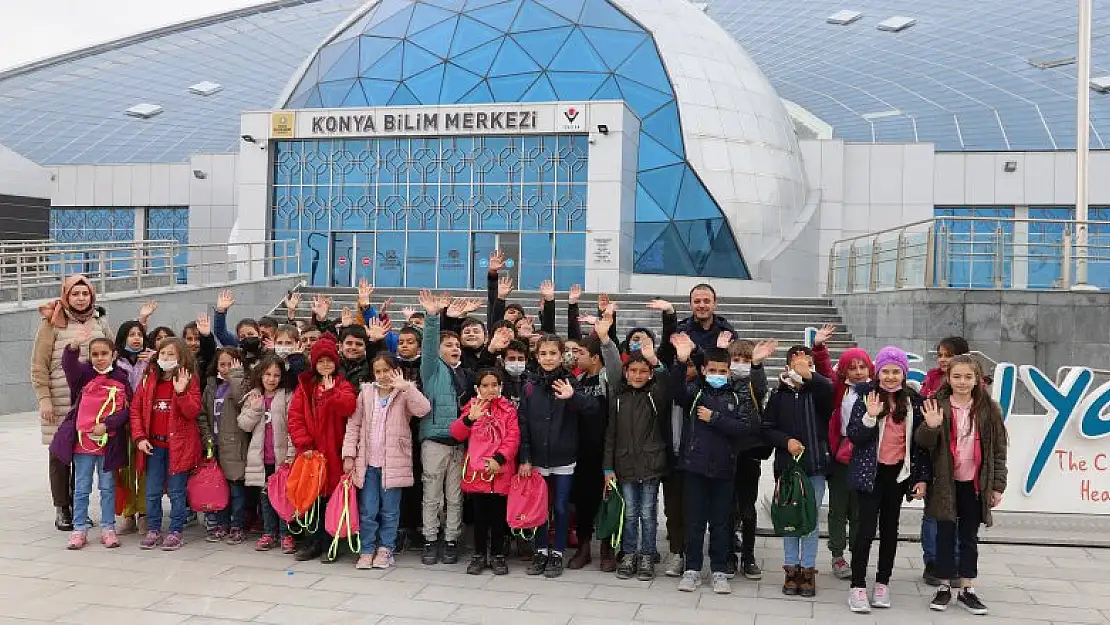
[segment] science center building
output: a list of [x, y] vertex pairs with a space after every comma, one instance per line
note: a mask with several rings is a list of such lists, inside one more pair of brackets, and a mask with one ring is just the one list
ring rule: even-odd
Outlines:
[[[836, 3], [640, 0], [284, 0], [167, 27], [0, 73], [0, 142], [21, 156], [23, 171], [45, 175], [51, 237], [71, 241], [167, 239], [196, 243], [299, 241], [301, 269], [315, 285], [352, 286], [364, 277], [378, 287], [484, 288], [489, 253], [501, 248], [523, 290], [552, 279], [560, 291], [578, 282], [591, 290], [677, 293], [707, 279], [729, 294], [811, 295], [825, 288], [828, 248], [836, 239], [940, 215], [944, 209], [1031, 211], [1033, 205], [1066, 206], [1067, 167], [1048, 162], [1051, 190], [1044, 198], [1002, 197], [995, 162], [1020, 160], [1015, 183], [1031, 195], [1040, 187], [1022, 177], [1043, 175], [1047, 167], [1025, 162], [1062, 147], [1053, 139], [1019, 146], [1008, 141], [952, 146], [926, 133], [887, 137], [873, 129], [902, 110], [871, 117], [871, 136], [829, 111], [813, 112], [823, 102], [848, 100], [826, 91], [807, 102], [785, 101], [739, 42], [749, 37], [767, 59], [768, 38], [758, 31], [771, 11], [798, 23], [798, 49], [783, 39], [784, 55], [813, 51], [802, 44], [825, 30], [870, 38], [912, 37], [925, 23], [903, 33], [886, 32], [857, 19], [835, 26], [825, 19]], [[983, 195], [972, 157], [984, 157], [992, 194]], [[794, 76], [775, 86], [799, 87]]]

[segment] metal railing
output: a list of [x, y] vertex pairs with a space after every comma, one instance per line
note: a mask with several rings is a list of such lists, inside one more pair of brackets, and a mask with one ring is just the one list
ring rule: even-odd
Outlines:
[[0, 302], [20, 302], [56, 296], [60, 285], [65, 276], [80, 272], [90, 278], [99, 292], [140, 291], [144, 289], [184, 284], [215, 284], [298, 274], [301, 262], [299, 241], [287, 240], [242, 243], [184, 244], [170, 240], [142, 240], [123, 242], [60, 243], [51, 241], [22, 241], [0, 246]]
[[[1077, 245], [1073, 239], [1077, 221], [1068, 220], [1028, 219], [992, 217], [939, 217], [836, 241], [829, 251], [827, 290], [828, 295], [872, 292], [914, 288], [1008, 289], [1067, 289], [1072, 286]], [[1088, 221], [1089, 231], [1087, 250], [1089, 283], [1102, 289], [1110, 288], [1110, 221]]]

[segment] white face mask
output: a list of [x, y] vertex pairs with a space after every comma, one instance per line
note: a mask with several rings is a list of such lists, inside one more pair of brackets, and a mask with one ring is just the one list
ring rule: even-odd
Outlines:
[[522, 361], [512, 361], [510, 362], [506, 362], [504, 366], [507, 373], [515, 377], [523, 374], [526, 368], [526, 362]]
[[93, 368], [96, 373], [103, 375], [110, 373], [113, 369], [113, 365], [109, 364], [105, 369], [99, 369], [94, 366]]
[[751, 363], [732, 363], [730, 366], [730, 371], [734, 377], [741, 378], [749, 376], [751, 372]]
[[274, 351], [276, 355], [282, 358], [285, 358], [292, 354], [296, 351], [294, 347], [290, 346], [283, 345], [279, 345], [274, 347]]
[[178, 366], [178, 361], [175, 359], [170, 360], [158, 359], [157, 363], [160, 369], [164, 372], [172, 370]]

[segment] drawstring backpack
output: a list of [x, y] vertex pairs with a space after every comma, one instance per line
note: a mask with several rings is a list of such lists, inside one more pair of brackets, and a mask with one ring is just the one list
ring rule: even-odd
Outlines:
[[[287, 491], [288, 480], [292, 469], [292, 464], [283, 462], [267, 480], [266, 493], [272, 508], [285, 523], [291, 522], [294, 515], [294, 509], [289, 498]], [[300, 533], [299, 530], [292, 533]]]
[[[126, 404], [126, 398], [116, 396], [122, 390], [118, 383], [113, 384], [111, 380], [102, 380], [100, 376], [86, 385], [81, 394], [79, 412], [97, 410], [94, 425], [103, 424], [106, 417], [111, 415], [122, 409]], [[78, 446], [83, 449], [91, 449], [82, 442], [82, 438], [86, 437], [90, 440], [99, 448], [103, 448], [107, 445], [109, 436], [107, 432], [99, 436], [95, 436], [90, 433], [82, 433], [78, 428], [77, 433]]]
[[192, 471], [187, 483], [187, 498], [190, 509], [201, 512], [215, 512], [223, 510], [228, 506], [230, 495], [228, 483], [217, 461], [211, 457], [203, 461], [201, 465]]
[[319, 499], [325, 489], [327, 467], [325, 455], [309, 450], [297, 456], [287, 481], [287, 496], [293, 508], [293, 515], [290, 525], [297, 524], [303, 529], [314, 532], [319, 528]]
[[361, 549], [361, 539], [359, 531], [359, 516], [356, 489], [350, 480], [350, 475], [344, 475], [329, 499], [325, 514], [325, 530], [334, 537], [327, 553], [329, 559], [335, 559], [338, 554], [339, 545], [342, 538], [346, 538], [348, 546], [352, 553], [359, 553]]
[[479, 420], [472, 425], [468, 445], [468, 451], [463, 463], [462, 474], [462, 482], [469, 484], [479, 480], [489, 483], [494, 481], [496, 474], [486, 471], [485, 460], [495, 455], [503, 440], [503, 433], [499, 424], [491, 416]]
[[507, 501], [507, 521], [513, 535], [526, 540], [532, 540], [535, 535], [535, 530], [548, 521], [548, 494], [546, 481], [538, 472], [534, 471], [527, 477], [514, 476], [511, 481]]
[[818, 525], [817, 503], [811, 483], [800, 461], [802, 453], [790, 460], [777, 481], [770, 511], [776, 535], [799, 537], [805, 536], [814, 531]]
[[625, 509], [625, 502], [615, 479], [611, 479], [606, 484], [601, 505], [599, 509], [595, 525], [595, 534], [599, 540], [609, 540], [612, 547], [616, 550], [620, 549], [623, 531], [623, 521]]

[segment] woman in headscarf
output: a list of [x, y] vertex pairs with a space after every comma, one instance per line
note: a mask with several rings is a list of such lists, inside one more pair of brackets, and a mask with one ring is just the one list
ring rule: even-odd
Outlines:
[[[89, 341], [96, 338], [113, 338], [102, 308], [96, 306], [95, 290], [89, 278], [75, 273], [64, 280], [61, 289], [61, 297], [40, 307], [43, 320], [36, 334], [31, 359], [31, 381], [38, 401], [43, 445], [49, 445], [58, 427], [69, 411], [73, 400], [61, 363], [64, 348], [83, 330], [88, 332]], [[72, 508], [73, 484], [70, 467], [50, 456], [49, 472], [51, 491], [56, 513], [56, 529], [63, 531], [73, 531]], [[88, 341], [81, 345], [81, 360], [87, 360]]]

